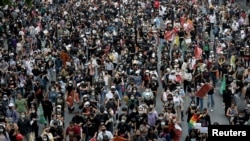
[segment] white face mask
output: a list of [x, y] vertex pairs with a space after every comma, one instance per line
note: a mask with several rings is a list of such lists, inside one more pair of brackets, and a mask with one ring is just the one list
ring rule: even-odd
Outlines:
[[176, 121], [176, 119], [173, 119], [174, 124]]
[[157, 119], [162, 120], [163, 120], [163, 117], [160, 117]]
[[25, 118], [25, 114], [24, 116], [22, 113], [21, 118]]
[[124, 119], [120, 121], [123, 123], [126, 121]]
[[143, 111], [139, 111], [139, 114], [143, 114]]
[[134, 100], [134, 97], [131, 97], [131, 100]]

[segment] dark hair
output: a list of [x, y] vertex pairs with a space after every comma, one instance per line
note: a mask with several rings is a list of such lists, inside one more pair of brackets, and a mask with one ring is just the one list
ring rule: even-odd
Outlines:
[[214, 122], [213, 125], [221, 125], [217, 122]]

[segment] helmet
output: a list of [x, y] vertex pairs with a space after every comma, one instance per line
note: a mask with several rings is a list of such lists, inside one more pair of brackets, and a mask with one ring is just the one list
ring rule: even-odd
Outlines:
[[146, 92], [143, 92], [143, 98], [146, 100], [154, 99], [152, 98], [154, 97], [152, 92], [148, 91], [144, 91]]
[[90, 106], [90, 102], [88, 101], [84, 103], [84, 107], [89, 107]]

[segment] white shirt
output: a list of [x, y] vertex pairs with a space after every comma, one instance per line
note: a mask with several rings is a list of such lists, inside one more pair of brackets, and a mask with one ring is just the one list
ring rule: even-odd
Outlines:
[[177, 106], [181, 106], [181, 105], [183, 102], [182, 98], [179, 96], [175, 97], [177, 96], [173, 96], [173, 100], [175, 108]]
[[102, 141], [103, 139], [103, 134], [108, 136], [109, 140], [112, 140], [113, 139], [113, 135], [110, 131], [106, 130], [105, 132], [102, 131], [98, 133], [97, 137], [97, 141]]
[[113, 63], [117, 64], [119, 60], [119, 56], [117, 52], [114, 52], [112, 53], [114, 57], [113, 59]]
[[164, 6], [160, 6], [159, 13], [159, 15], [163, 15], [165, 13], [166, 9], [166, 7]]
[[176, 75], [174, 74], [175, 75], [170, 74], [168, 78], [168, 79], [172, 81], [172, 80], [176, 80]]
[[104, 74], [103, 80], [104, 78], [105, 86], [107, 86], [109, 85], [109, 77], [105, 75]]
[[215, 15], [210, 15], [209, 18], [210, 23], [215, 23], [216, 17]]

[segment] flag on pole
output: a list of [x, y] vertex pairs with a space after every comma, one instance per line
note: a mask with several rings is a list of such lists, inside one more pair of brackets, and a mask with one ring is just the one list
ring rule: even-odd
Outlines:
[[189, 122], [189, 125], [190, 129], [193, 128], [195, 123], [198, 123], [196, 122], [200, 119], [200, 115], [199, 117], [196, 113], [194, 113], [191, 118]]

